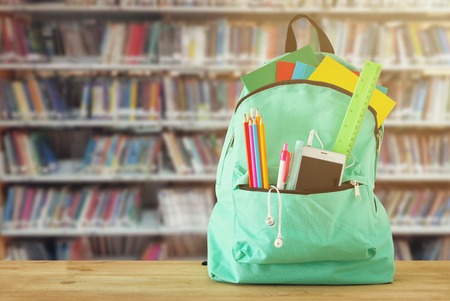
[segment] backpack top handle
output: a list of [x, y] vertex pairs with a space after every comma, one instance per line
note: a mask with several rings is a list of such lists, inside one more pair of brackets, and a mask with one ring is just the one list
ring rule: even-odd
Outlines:
[[316, 30], [318, 38], [319, 43], [320, 51], [329, 53], [334, 54], [334, 49], [330, 41], [327, 36], [322, 29], [318, 26], [316, 22], [308, 16], [304, 14], [299, 14], [294, 16], [289, 23], [286, 37], [285, 46], [285, 52], [292, 52], [297, 50], [297, 43], [292, 26], [292, 23], [300, 19], [305, 18], [313, 25]]

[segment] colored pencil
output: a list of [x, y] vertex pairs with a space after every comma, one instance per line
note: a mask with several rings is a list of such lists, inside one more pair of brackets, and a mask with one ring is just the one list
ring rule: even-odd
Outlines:
[[256, 188], [257, 186], [256, 170], [255, 157], [254, 139], [253, 134], [253, 122], [251, 118], [250, 118], [248, 123], [250, 147], [251, 153], [251, 162], [253, 178], [250, 187]]
[[259, 127], [259, 137], [261, 156], [262, 177], [263, 184], [263, 188], [267, 189], [269, 188], [268, 167], [267, 156], [265, 130], [263, 119], [262, 116], [258, 125]]
[[253, 171], [251, 157], [250, 139], [249, 134], [248, 119], [246, 114], [244, 114], [244, 131], [246, 147], [247, 159], [248, 170], [249, 176], [249, 186], [252, 187], [253, 187]]
[[256, 172], [257, 186], [255, 187], [262, 188], [263, 186], [261, 170], [261, 160], [259, 146], [259, 141], [258, 126], [256, 123], [256, 119], [254, 123], [252, 123], [253, 129], [254, 148], [255, 152], [255, 158]]

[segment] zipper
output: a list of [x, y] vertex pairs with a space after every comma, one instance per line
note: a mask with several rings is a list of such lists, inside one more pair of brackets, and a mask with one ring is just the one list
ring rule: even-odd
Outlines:
[[[360, 185], [364, 185], [355, 180], [351, 180], [341, 184], [341, 186], [337, 187], [324, 188], [316, 189], [318, 188], [313, 189], [293, 190], [284, 190], [280, 189], [279, 192], [286, 194], [296, 194], [305, 195], [321, 193], [337, 192], [347, 190], [353, 187], [354, 191], [355, 198], [357, 201], [361, 201]], [[238, 186], [240, 190], [255, 191], [264, 192], [268, 192], [268, 189], [260, 188], [251, 188], [244, 184]]]
[[227, 147], [227, 149], [225, 155], [226, 156], [230, 151], [234, 143], [235, 136], [234, 133], [233, 134]]
[[358, 201], [361, 200], [360, 188], [359, 187], [359, 182], [355, 181], [356, 180], [352, 180], [351, 179], [350, 184], [354, 186], [355, 199]]

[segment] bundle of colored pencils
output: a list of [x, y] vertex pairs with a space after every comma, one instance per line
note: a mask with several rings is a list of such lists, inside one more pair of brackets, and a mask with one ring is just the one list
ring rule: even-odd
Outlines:
[[262, 188], [269, 189], [268, 169], [266, 144], [265, 131], [263, 119], [258, 110], [252, 108], [250, 114], [244, 114], [244, 128], [247, 156], [247, 161], [249, 173], [249, 187], [254, 188]]

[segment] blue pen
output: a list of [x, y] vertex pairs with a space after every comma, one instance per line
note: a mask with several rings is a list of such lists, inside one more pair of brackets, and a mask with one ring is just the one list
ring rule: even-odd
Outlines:
[[256, 172], [257, 178], [256, 176], [257, 182], [257, 187], [262, 189], [263, 185], [261, 169], [260, 152], [259, 146], [258, 131], [258, 126], [256, 122], [252, 124], [253, 130], [254, 146], [255, 154]]

